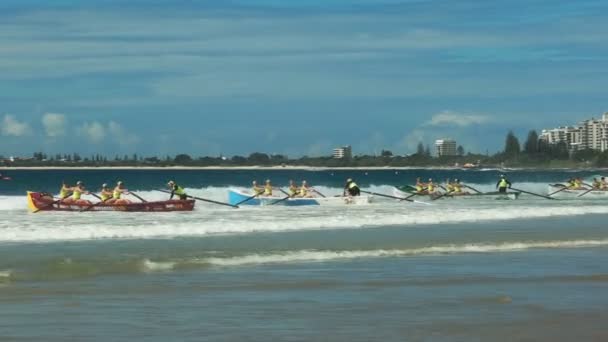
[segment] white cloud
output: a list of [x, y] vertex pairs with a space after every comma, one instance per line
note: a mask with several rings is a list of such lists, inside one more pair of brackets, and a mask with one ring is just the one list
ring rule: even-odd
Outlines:
[[139, 137], [133, 133], [129, 132], [123, 128], [120, 124], [114, 121], [110, 121], [108, 124], [108, 132], [114, 141], [118, 142], [122, 146], [130, 146], [135, 144], [139, 142]]
[[423, 125], [428, 126], [455, 126], [466, 127], [471, 125], [475, 125], [482, 124], [488, 121], [489, 119], [487, 116], [470, 114], [463, 114], [455, 112], [449, 111], [443, 111], [443, 112], [433, 115], [430, 121], [427, 122]]
[[63, 136], [65, 135], [66, 127], [66, 120], [64, 114], [52, 113], [45, 113], [42, 118], [42, 123], [44, 127], [47, 136], [53, 138]]
[[0, 128], [3, 135], [10, 136], [17, 136], [15, 137], [27, 135], [31, 133], [31, 128], [27, 123], [18, 121], [13, 115], [6, 114], [2, 120], [2, 124]]
[[94, 143], [99, 143], [104, 140], [106, 134], [106, 130], [104, 126], [100, 123], [96, 121], [89, 123], [88, 121], [79, 127], [79, 131], [81, 136], [83, 136], [91, 142]]

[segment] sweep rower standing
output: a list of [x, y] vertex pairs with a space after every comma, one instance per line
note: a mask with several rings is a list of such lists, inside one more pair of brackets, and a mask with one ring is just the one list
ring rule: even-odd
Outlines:
[[171, 191], [170, 200], [173, 199], [174, 196], [178, 196], [180, 200], [186, 200], [188, 197], [183, 187], [180, 186], [173, 181], [172, 180], [167, 183], [168, 187]]
[[511, 188], [511, 184], [504, 175], [501, 175], [499, 180], [496, 185], [500, 193], [506, 193], [508, 188]]
[[356, 183], [350, 178], [348, 178], [344, 188], [344, 196], [352, 196], [352, 197], [356, 196], [360, 196], [360, 189]]

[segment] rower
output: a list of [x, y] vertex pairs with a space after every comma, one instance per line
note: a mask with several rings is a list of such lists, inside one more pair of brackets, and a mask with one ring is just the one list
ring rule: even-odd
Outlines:
[[462, 186], [459, 179], [455, 179], [453, 184], [452, 185], [453, 192], [456, 194], [463, 194], [462, 190]]
[[601, 183], [598, 179], [594, 177], [593, 180], [592, 184], [592, 188], [597, 190], [601, 189]]
[[608, 182], [607, 182], [605, 177], [603, 175], [600, 179], [600, 189], [603, 190], [608, 190]]
[[81, 200], [81, 195], [84, 194], [89, 194], [89, 192], [85, 189], [84, 184], [82, 181], [77, 181], [76, 186], [72, 188], [73, 193], [72, 194], [71, 202], [75, 203], [76, 204], [82, 204], [82, 203], [86, 204], [90, 204], [90, 201], [85, 200]]
[[104, 202], [105, 202], [111, 199], [113, 195], [113, 191], [110, 189], [106, 183], [104, 183], [101, 188], [100, 195], [101, 201]]
[[124, 188], [124, 185], [122, 181], [118, 181], [116, 186], [113, 191], [112, 199], [108, 200], [108, 202], [119, 204], [126, 204], [130, 203], [130, 201], [126, 199], [121, 199], [121, 195], [124, 194], [128, 194], [128, 190]]
[[344, 189], [344, 196], [360, 196], [360, 189], [356, 183], [350, 178], [346, 180], [346, 183]]
[[429, 194], [431, 194], [435, 193], [435, 186], [432, 179], [433, 178], [429, 178], [427, 185], [427, 189]]
[[257, 181], [253, 180], [255, 181], [252, 181], [252, 191], [255, 195], [259, 195], [263, 194], [264, 190], [264, 189], [258, 186]]
[[421, 194], [424, 192], [425, 188], [424, 183], [421, 182], [420, 178], [419, 176], [416, 180], [416, 186], [415, 184], [416, 193]]
[[451, 192], [449, 193], [454, 192], [455, 189], [453, 184], [451, 182], [449, 178], [447, 179], [446, 180], [446, 191]]
[[172, 200], [175, 195], [179, 197], [180, 200], [187, 200], [188, 196], [185, 191], [184, 188], [175, 183], [173, 180], [172, 180], [167, 183], [168, 188], [171, 190], [171, 194], [169, 200]]
[[60, 190], [59, 197], [61, 201], [67, 200], [72, 191], [72, 187], [68, 186], [64, 180], [62, 183], [62, 186]]
[[574, 189], [581, 189], [582, 187], [582, 179], [580, 178], [575, 178], [574, 181]]
[[506, 193], [508, 188], [511, 188], [511, 183], [506, 179], [505, 175], [501, 175], [499, 180], [496, 185], [500, 193]]
[[298, 197], [307, 198], [313, 197], [312, 196], [309, 191], [310, 191], [310, 189], [308, 185], [306, 180], [304, 180], [303, 179], [302, 184], [299, 190]]
[[272, 187], [271, 182], [268, 178], [265, 183], [264, 189], [263, 192], [263, 196], [268, 196], [268, 197], [272, 196], [272, 192], [273, 188]]
[[293, 180], [291, 180], [289, 181], [289, 185], [288, 192], [290, 197], [293, 197], [298, 194], [298, 188]]

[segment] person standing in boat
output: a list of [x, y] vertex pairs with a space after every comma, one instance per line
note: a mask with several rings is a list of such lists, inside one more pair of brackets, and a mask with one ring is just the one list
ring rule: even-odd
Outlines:
[[170, 182], [166, 184], [170, 191], [171, 189], [171, 195], [168, 200], [173, 200], [173, 196], [177, 196], [180, 200], [184, 201], [188, 199], [188, 194], [186, 194], [186, 190], [173, 181], [168, 181]]
[[106, 202], [112, 199], [113, 193], [113, 192], [108, 186], [105, 182], [101, 187], [100, 196], [102, 202]]
[[353, 197], [356, 196], [360, 196], [360, 189], [356, 183], [350, 178], [346, 180], [346, 183], [344, 189], [344, 196], [349, 196]]
[[511, 188], [511, 184], [509, 180], [507, 179], [505, 175], [501, 175], [499, 180], [496, 185], [500, 193], [506, 193], [507, 191], [507, 189]]

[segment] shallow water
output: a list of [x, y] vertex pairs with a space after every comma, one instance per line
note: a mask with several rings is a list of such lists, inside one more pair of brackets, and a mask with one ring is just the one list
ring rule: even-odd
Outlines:
[[[518, 201], [444, 199], [427, 205], [379, 199], [371, 205], [352, 206], [223, 208], [199, 202], [193, 213], [27, 213], [23, 188], [52, 191], [58, 170], [43, 177], [29, 170], [10, 173], [19, 182], [0, 196], [0, 340], [201, 340], [368, 340], [483, 341], [540, 340], [569, 341], [574, 339], [601, 340], [608, 338], [604, 323], [608, 317], [608, 204], [605, 200], [577, 199], [553, 201], [522, 195]], [[230, 186], [245, 186], [251, 178], [268, 179], [267, 171], [230, 171], [211, 175], [206, 171], [188, 171], [184, 176], [190, 194], [223, 201]], [[368, 190], [391, 194], [391, 185], [401, 184], [427, 171], [400, 171], [401, 179], [394, 172], [369, 171], [359, 183]], [[546, 194], [546, 183], [561, 181], [574, 173], [517, 172], [509, 175], [516, 187]], [[272, 179], [306, 178], [329, 196], [340, 192], [339, 182], [344, 176], [328, 171], [297, 174], [273, 171]], [[138, 171], [139, 178], [129, 172], [138, 194], [150, 200], [167, 198], [153, 189], [167, 178], [175, 178], [173, 171]], [[458, 171], [460, 177], [483, 192], [493, 189], [496, 171]], [[113, 178], [115, 171], [71, 171], [70, 177], [92, 182]], [[456, 177], [449, 170], [434, 177]]]

